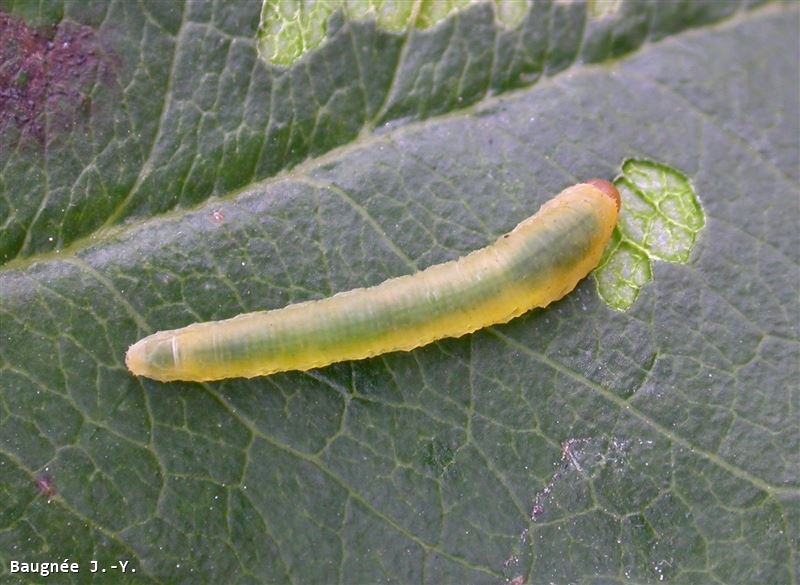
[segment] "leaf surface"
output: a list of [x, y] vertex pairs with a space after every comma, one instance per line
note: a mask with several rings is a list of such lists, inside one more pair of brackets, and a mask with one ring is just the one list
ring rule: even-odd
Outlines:
[[[537, 3], [514, 29], [497, 22], [490, 4], [471, 5], [426, 30], [393, 32], [334, 13], [324, 43], [285, 68], [258, 59], [258, 3], [109, 3], [32, 10], [4, 1], [9, 70], [17, 91], [3, 103], [17, 114], [0, 122], [0, 492], [0, 581], [19, 582], [11, 562], [76, 560], [82, 573], [58, 576], [69, 582], [199, 583], [551, 583], [789, 583], [797, 581], [800, 469], [798, 310], [800, 126], [796, 4], [621, 3], [615, 13], [596, 16], [579, 3]], [[679, 170], [691, 180], [706, 220], [686, 264], [653, 263], [651, 280], [628, 311], [614, 311], [601, 301], [591, 277], [558, 304], [464, 338], [313, 371], [207, 384], [164, 384], [131, 377], [122, 363], [127, 345], [154, 331], [325, 296], [459, 257], [494, 240], [568, 185], [593, 177], [613, 178], [627, 159], [654, 160]], [[129, 560], [136, 573], [90, 574], [88, 562]], [[39, 91], [39, 80], [64, 89], [64, 95]]]

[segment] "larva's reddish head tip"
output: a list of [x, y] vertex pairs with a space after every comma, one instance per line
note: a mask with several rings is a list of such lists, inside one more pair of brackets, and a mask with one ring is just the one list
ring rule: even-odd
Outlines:
[[585, 182], [597, 188], [614, 201], [618, 210], [620, 209], [621, 201], [619, 192], [612, 182], [602, 179], [593, 179]]

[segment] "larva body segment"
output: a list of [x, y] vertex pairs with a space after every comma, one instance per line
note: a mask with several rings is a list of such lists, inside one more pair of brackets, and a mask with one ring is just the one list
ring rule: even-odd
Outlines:
[[597, 180], [570, 187], [542, 206], [538, 212], [492, 244], [456, 260], [433, 266], [415, 274], [391, 279], [376, 286], [344, 292], [325, 299], [295, 304], [280, 309], [244, 314], [227, 320], [194, 324], [181, 329], [157, 332], [130, 346], [125, 361], [132, 373], [158, 380], [208, 381], [232, 377], [252, 377], [290, 370], [305, 370], [341, 361], [360, 359], [393, 351], [408, 351], [442, 338], [457, 337], [494, 324], [504, 323], [536, 307], [543, 307], [567, 294], [597, 265], [617, 221], [620, 194], [608, 181]]

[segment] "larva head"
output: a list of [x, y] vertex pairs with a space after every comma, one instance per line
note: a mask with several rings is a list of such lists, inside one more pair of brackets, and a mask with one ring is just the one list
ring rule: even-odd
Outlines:
[[593, 179], [587, 181], [585, 183], [593, 186], [601, 191], [614, 201], [617, 209], [619, 211], [621, 204], [620, 194], [614, 184], [604, 179]]
[[131, 372], [138, 376], [144, 376], [155, 379], [163, 379], [164, 373], [173, 371], [175, 364], [173, 345], [174, 335], [164, 336], [161, 332], [141, 340], [129, 347], [125, 359], [126, 365]]

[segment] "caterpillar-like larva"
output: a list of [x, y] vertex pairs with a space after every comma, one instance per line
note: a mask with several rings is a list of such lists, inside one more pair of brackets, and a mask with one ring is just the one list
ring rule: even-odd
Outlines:
[[293, 304], [280, 309], [249, 313], [221, 321], [198, 323], [180, 329], [158, 332], [139, 341], [127, 349], [126, 364], [132, 373], [158, 380], [206, 381], [234, 377], [252, 377], [290, 370], [306, 370], [346, 360], [356, 360], [394, 351], [408, 351], [443, 338], [458, 337], [485, 327], [506, 322], [536, 307], [543, 307], [569, 293], [597, 264], [616, 224], [620, 202], [619, 193], [612, 183], [598, 179], [569, 187], [541, 207], [538, 212], [492, 244], [456, 260], [433, 266], [414, 274], [390, 279], [376, 286], [343, 292], [325, 299]]

